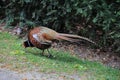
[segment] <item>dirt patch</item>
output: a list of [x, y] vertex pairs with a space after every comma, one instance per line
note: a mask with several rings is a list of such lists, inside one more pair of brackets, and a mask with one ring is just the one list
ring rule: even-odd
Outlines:
[[[81, 45], [71, 44], [70, 44], [66, 42], [61, 42], [63, 43], [58, 43], [57, 46], [53, 46], [56, 50], [59, 50], [68, 51], [73, 55], [77, 55], [79, 58], [91, 61], [95, 61], [100, 62], [105, 65], [108, 66], [115, 68], [116, 68], [120, 69], [120, 57], [118, 53], [108, 52], [103, 52], [98, 50], [100, 49], [91, 49], [90, 46], [89, 48], [87, 44], [87, 46], [81, 43]], [[56, 43], [54, 44], [56, 45]]]

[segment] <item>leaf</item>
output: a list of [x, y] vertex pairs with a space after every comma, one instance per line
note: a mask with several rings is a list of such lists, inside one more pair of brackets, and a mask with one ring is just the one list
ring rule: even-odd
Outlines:
[[52, 10], [46, 14], [47, 16], [51, 15], [56, 12], [58, 11], [56, 10]]
[[83, 10], [80, 8], [78, 8], [76, 14], [83, 13]]
[[32, 1], [33, 0], [23, 0], [27, 3], [28, 3]]
[[92, 20], [95, 24], [97, 22], [97, 18], [96, 17]]
[[67, 8], [66, 10], [67, 12], [71, 12], [73, 10], [71, 8]]
[[89, 9], [92, 10], [92, 6], [90, 5], [88, 5]]
[[35, 18], [35, 14], [37, 13], [33, 12], [32, 14], [32, 18]]

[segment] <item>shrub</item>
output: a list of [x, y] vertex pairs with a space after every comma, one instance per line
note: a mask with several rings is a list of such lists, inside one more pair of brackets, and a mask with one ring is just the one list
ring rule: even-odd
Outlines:
[[13, 26], [19, 23], [20, 26], [23, 27], [26, 25], [29, 26], [40, 25], [47, 26], [56, 30], [60, 32], [68, 32], [72, 30], [73, 32], [74, 30], [78, 33], [75, 34], [79, 34], [90, 38], [96, 41], [99, 45], [105, 49], [106, 47], [107, 51], [109, 49], [119, 52], [120, 50], [120, 7], [120, 0], [110, 0], [112, 1], [106, 0], [56, 0], [58, 1], [52, 0], [1, 0], [2, 4], [2, 6], [0, 3], [0, 10], [3, 12], [0, 12], [1, 20], [1, 22], [6, 22], [6, 26], [9, 25]]

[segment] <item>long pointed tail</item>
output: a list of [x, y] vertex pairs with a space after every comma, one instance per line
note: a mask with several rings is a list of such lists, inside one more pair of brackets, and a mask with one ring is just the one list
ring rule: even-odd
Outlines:
[[81, 41], [79, 40], [82, 39], [90, 42], [94, 44], [97, 44], [95, 42], [85, 37], [80, 36], [76, 35], [68, 34], [59, 33], [58, 35], [59, 39], [68, 40], [66, 41], [75, 42]]

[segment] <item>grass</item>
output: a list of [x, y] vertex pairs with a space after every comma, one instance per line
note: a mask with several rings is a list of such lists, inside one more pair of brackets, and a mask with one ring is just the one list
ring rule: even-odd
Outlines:
[[4, 32], [5, 33], [0, 32], [0, 63], [4, 65], [2, 66], [5, 67], [15, 70], [20, 71], [32, 70], [34, 69], [40, 72], [45, 72], [49, 73], [50, 72], [54, 72], [60, 74], [58, 73], [75, 74], [80, 75], [81, 79], [84, 80], [119, 80], [120, 78], [120, 70], [107, 67], [103, 65], [98, 62], [93, 62], [85, 60], [80, 59], [73, 55], [71, 55], [67, 52], [57, 51], [53, 49], [50, 49], [50, 51], [54, 57], [52, 58], [50, 58], [43, 56], [40, 55], [41, 51], [38, 49], [34, 48], [30, 48], [24, 49], [22, 46], [22, 42], [24, 41], [17, 38], [18, 37], [13, 36], [8, 33]]

